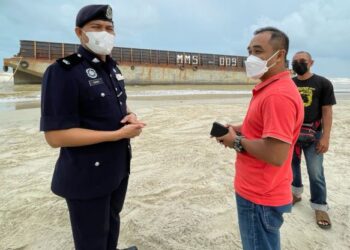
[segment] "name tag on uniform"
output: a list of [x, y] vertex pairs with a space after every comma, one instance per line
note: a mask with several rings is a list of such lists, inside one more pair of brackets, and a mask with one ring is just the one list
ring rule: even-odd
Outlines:
[[101, 84], [103, 84], [103, 82], [102, 78], [98, 78], [98, 79], [89, 80], [89, 84], [91, 87], [94, 86]]
[[125, 79], [123, 75], [119, 74], [116, 74], [116, 77], [118, 81], [124, 80]]

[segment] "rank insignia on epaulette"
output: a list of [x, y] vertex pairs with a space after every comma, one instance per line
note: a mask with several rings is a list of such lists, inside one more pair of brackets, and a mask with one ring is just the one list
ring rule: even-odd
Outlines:
[[91, 62], [95, 63], [99, 63], [101, 61], [97, 58], [95, 58], [91, 60], [93, 61]]
[[70, 65], [70, 62], [68, 60], [64, 59], [61, 61], [67, 65]]
[[58, 59], [57, 62], [63, 67], [67, 69], [69, 69], [78, 64], [83, 60], [82, 56], [79, 54], [75, 53], [75, 54], [70, 55], [66, 57]]
[[116, 77], [118, 81], [125, 80], [124, 76], [120, 74], [116, 74]]

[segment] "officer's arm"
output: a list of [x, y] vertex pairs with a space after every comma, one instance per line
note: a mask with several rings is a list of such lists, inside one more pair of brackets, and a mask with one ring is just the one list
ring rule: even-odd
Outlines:
[[108, 131], [99, 131], [80, 128], [71, 128], [69, 129], [61, 130], [45, 131], [45, 138], [47, 142], [50, 146], [54, 148], [61, 147], [73, 147], [90, 145], [100, 143], [102, 142], [115, 141], [128, 137], [127, 131], [122, 130]]
[[138, 124], [143, 126], [147, 125], [142, 121], [138, 120], [137, 115], [130, 110], [128, 106], [127, 107], [127, 114], [121, 121], [121, 123], [126, 124]]

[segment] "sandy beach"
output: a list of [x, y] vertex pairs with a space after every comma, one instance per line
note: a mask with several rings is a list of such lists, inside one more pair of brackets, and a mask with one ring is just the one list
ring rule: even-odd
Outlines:
[[[150, 98], [134, 98], [129, 100], [129, 105], [147, 125], [141, 136], [132, 141], [133, 149], [132, 170], [127, 197], [122, 214], [122, 224], [120, 240], [120, 247], [136, 245], [142, 250], [164, 249], [169, 250], [211, 250], [216, 249], [229, 250], [241, 249], [232, 181], [235, 171], [233, 166], [235, 154], [233, 150], [225, 149], [209, 138], [209, 131], [213, 121], [219, 121], [223, 123], [240, 123], [244, 117], [249, 101], [249, 97], [239, 96], [219, 96], [208, 98], [201, 96], [201, 98], [178, 98], [167, 97], [154, 100]], [[37, 108], [12, 111], [0, 111], [0, 250], [31, 250], [38, 249], [51, 250], [74, 249], [66, 204], [63, 199], [52, 194], [50, 190], [50, 184], [55, 161], [59, 150], [50, 148], [44, 141], [43, 134], [37, 130], [41, 111]], [[349, 169], [350, 153], [350, 101], [342, 97], [334, 108], [334, 123], [332, 131], [331, 146], [325, 157], [325, 173], [328, 190], [328, 201], [331, 208], [329, 212], [333, 225], [330, 231], [321, 230], [315, 223], [314, 214], [309, 205], [309, 186], [305, 164], [303, 170], [305, 190], [303, 200], [294, 207], [292, 213], [285, 215], [285, 222], [281, 231], [282, 249], [295, 250], [314, 249], [341, 250], [350, 249], [350, 173]]]

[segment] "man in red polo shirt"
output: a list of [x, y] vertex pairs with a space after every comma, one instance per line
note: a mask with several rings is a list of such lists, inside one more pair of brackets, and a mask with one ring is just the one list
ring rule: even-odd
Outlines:
[[283, 212], [291, 212], [292, 202], [291, 188], [292, 176], [291, 162], [293, 153], [293, 148], [297, 140], [304, 116], [304, 108], [299, 92], [290, 77], [290, 73], [286, 68], [286, 57], [288, 50], [289, 40], [285, 33], [273, 27], [266, 27], [256, 31], [248, 47], [249, 56], [245, 63], [247, 76], [262, 81], [253, 88], [253, 95], [245, 119], [241, 125], [228, 125], [229, 133], [222, 137], [217, 137], [218, 141], [228, 147], [233, 148], [237, 151], [236, 166], [236, 173], [234, 183], [236, 194], [238, 217], [243, 249], [280, 249], [280, 237], [279, 230], [283, 222]]

